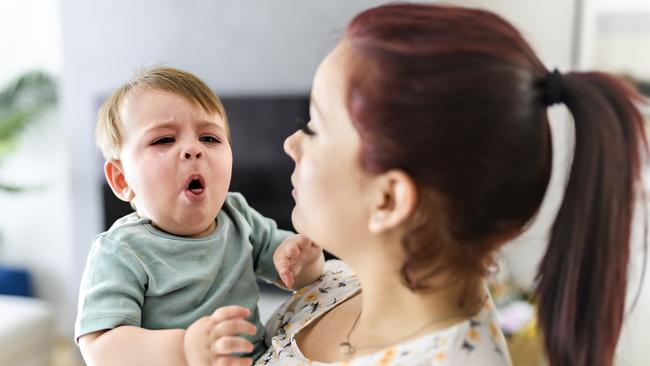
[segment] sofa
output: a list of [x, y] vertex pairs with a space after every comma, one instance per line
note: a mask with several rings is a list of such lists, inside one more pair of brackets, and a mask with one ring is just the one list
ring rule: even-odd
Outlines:
[[50, 366], [54, 341], [54, 321], [51, 308], [47, 302], [31, 297], [8, 295], [0, 295], [0, 365], [23, 366]]

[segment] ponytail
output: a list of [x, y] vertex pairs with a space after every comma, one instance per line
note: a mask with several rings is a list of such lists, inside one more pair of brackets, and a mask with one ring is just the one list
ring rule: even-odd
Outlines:
[[611, 366], [622, 324], [625, 306], [631, 230], [635, 202], [640, 188], [642, 163], [648, 152], [642, 117], [634, 102], [641, 102], [642, 98], [629, 86], [611, 76], [601, 73], [569, 73], [562, 77], [563, 101], [572, 113], [575, 125], [575, 153], [563, 201], [551, 232], [549, 245], [540, 265], [537, 280], [536, 295], [539, 305], [539, 320], [551, 366]]

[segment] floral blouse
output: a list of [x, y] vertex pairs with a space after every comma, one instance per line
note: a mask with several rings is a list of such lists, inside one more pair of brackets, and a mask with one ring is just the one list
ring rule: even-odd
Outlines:
[[475, 366], [510, 366], [511, 362], [504, 337], [499, 327], [493, 303], [489, 298], [480, 312], [473, 317], [444, 330], [433, 332], [415, 339], [396, 344], [373, 354], [363, 355], [345, 362], [325, 363], [308, 360], [301, 352], [295, 340], [295, 335], [312, 321], [355, 294], [360, 290], [360, 284], [351, 269], [341, 261], [331, 260], [326, 262], [324, 274], [319, 280], [299, 290], [278, 309], [268, 321], [266, 342], [269, 348], [256, 362], [257, 366], [266, 365], [299, 366], [305, 365], [317, 366], [321, 365], [354, 366], [368, 365], [389, 366], [405, 365], [412, 366], [445, 366], [452, 365]]

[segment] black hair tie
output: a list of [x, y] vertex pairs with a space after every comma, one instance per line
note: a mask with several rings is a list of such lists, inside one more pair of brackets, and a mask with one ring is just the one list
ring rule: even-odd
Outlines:
[[555, 104], [562, 103], [566, 102], [566, 96], [564, 82], [562, 74], [557, 70], [559, 69], [554, 69], [551, 73], [547, 74], [546, 78], [539, 84], [542, 90], [542, 100], [545, 106], [551, 106]]

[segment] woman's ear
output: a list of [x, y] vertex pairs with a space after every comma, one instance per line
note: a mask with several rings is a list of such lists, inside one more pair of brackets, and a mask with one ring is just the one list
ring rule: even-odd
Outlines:
[[369, 232], [378, 233], [395, 228], [404, 223], [411, 215], [415, 209], [417, 202], [417, 188], [411, 177], [402, 171], [398, 170], [392, 170], [377, 176], [376, 187], [376, 191], [368, 225]]
[[121, 164], [120, 160], [109, 160], [105, 162], [104, 169], [105, 176], [108, 183], [110, 187], [116, 196], [120, 199], [126, 202], [130, 202], [134, 197], [134, 193], [130, 188], [125, 178]]

